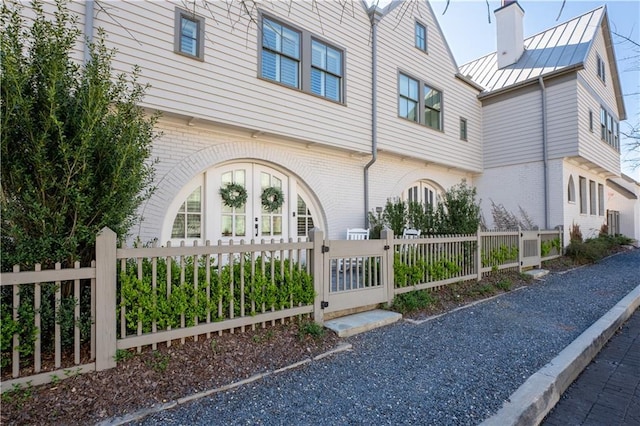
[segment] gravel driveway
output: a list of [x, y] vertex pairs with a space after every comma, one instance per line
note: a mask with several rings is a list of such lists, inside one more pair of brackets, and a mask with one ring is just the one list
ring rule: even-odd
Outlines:
[[250, 384], [147, 417], [140, 423], [145, 425], [278, 424], [296, 425], [399, 424], [475, 425], [497, 411], [505, 400], [532, 374], [543, 366], [640, 283], [640, 249], [608, 258], [596, 265], [585, 267], [559, 275], [550, 275], [538, 284], [419, 325], [403, 322], [346, 339], [354, 349]]

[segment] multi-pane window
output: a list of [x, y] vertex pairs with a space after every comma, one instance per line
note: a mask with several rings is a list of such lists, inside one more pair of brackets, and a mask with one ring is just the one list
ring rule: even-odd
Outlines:
[[[234, 237], [247, 236], [247, 204], [237, 207], [230, 207], [223, 203], [221, 209], [221, 235], [227, 237]], [[233, 182], [246, 188], [247, 184], [246, 170], [242, 169], [238, 169], [221, 174], [221, 188]]]
[[262, 68], [261, 73], [262, 77], [279, 82], [292, 87], [299, 88], [300, 77], [301, 35], [300, 33], [281, 24], [265, 17], [262, 21]]
[[466, 141], [467, 139], [467, 120], [463, 118], [461, 118], [460, 121], [460, 139]]
[[604, 185], [602, 184], [598, 184], [598, 215], [600, 216], [604, 216], [605, 212], [604, 191]]
[[442, 92], [431, 87], [423, 82], [400, 73], [399, 78], [398, 113], [400, 117], [413, 121], [418, 122], [424, 125], [438, 130], [442, 130]]
[[418, 122], [419, 116], [418, 112], [419, 110], [419, 82], [403, 74], [400, 74], [399, 91], [399, 113], [400, 117], [408, 119], [412, 121]]
[[422, 24], [416, 21], [415, 26], [415, 46], [419, 49], [426, 52], [427, 48], [427, 32], [426, 27]]
[[598, 54], [597, 59], [597, 74], [599, 78], [600, 78], [602, 82], [606, 82], [606, 78], [605, 63]]
[[579, 178], [579, 186], [580, 208], [580, 213], [582, 214], [586, 214], [587, 212], [587, 187], [586, 178], [585, 178], [581, 176]]
[[590, 209], [590, 213], [591, 215], [595, 215], [597, 214], [596, 207], [597, 203], [596, 196], [596, 182], [595, 182], [591, 180], [589, 182], [589, 189]]
[[615, 149], [620, 151], [619, 124], [612, 115], [608, 113], [605, 109], [601, 107], [601, 139], [606, 142], [610, 145]]
[[342, 59], [342, 52], [326, 44], [316, 40], [312, 40], [311, 88], [311, 92], [335, 101], [341, 101]]
[[202, 60], [204, 59], [204, 18], [187, 11], [177, 8], [175, 12], [175, 32], [174, 49], [176, 53]]
[[263, 15], [261, 24], [262, 34], [262, 45], [260, 51], [260, 76], [271, 81], [275, 81], [296, 89], [323, 97], [330, 100], [343, 103], [345, 99], [345, 74], [344, 51], [321, 40], [306, 30], [295, 27]]
[[202, 210], [201, 201], [201, 187], [198, 187], [189, 195], [187, 199], [180, 207], [173, 223], [171, 238], [177, 238], [181, 239], [188, 238], [201, 238], [201, 214]]

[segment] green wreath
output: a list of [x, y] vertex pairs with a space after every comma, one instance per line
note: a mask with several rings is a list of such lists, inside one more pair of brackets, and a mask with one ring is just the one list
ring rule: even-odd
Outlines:
[[284, 201], [284, 196], [283, 192], [280, 188], [271, 186], [264, 188], [261, 195], [261, 199], [262, 205], [268, 212], [272, 213], [278, 210], [283, 205]]
[[242, 207], [246, 203], [247, 197], [247, 192], [245, 188], [241, 185], [236, 183], [227, 183], [225, 186], [220, 188], [219, 192], [225, 205], [232, 208], [237, 208]]

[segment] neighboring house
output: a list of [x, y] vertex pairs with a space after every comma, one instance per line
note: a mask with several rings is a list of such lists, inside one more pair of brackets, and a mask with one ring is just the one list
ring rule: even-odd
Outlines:
[[620, 149], [619, 122], [626, 117], [606, 9], [602, 7], [523, 40], [522, 29], [523, 11], [517, 2], [504, 1], [504, 6], [495, 12], [498, 31], [497, 52], [462, 66], [460, 72], [484, 88], [479, 97], [483, 107], [483, 173], [474, 181], [482, 197], [504, 205], [507, 210], [517, 211], [521, 206], [541, 228], [564, 226], [566, 243], [571, 225], [578, 224], [584, 237], [596, 237], [607, 218], [608, 201], [605, 192], [606, 180], [620, 176]]
[[[306, 237], [310, 228], [319, 227], [331, 238], [345, 238], [346, 228], [366, 226], [366, 214], [393, 197], [436, 204], [440, 193], [463, 180], [478, 187], [485, 209], [490, 198], [513, 210], [522, 205], [543, 228], [580, 223], [586, 236], [604, 222], [608, 202], [601, 194], [608, 179], [620, 177], [618, 123], [625, 116], [604, 7], [557, 27], [572, 29], [553, 37], [554, 31], [515, 44], [514, 64], [497, 67], [495, 54], [458, 68], [429, 3], [396, 1], [383, 9], [371, 8], [364, 2], [258, 2], [259, 9], [245, 7], [239, 2], [122, 1], [110, 3], [107, 11], [90, 1], [70, 4], [85, 21], [85, 33], [92, 37], [101, 26], [116, 49], [114, 69], [128, 73], [134, 63], [142, 68], [142, 80], [151, 84], [143, 107], [163, 114], [156, 128], [163, 133], [154, 145], [157, 191], [140, 209], [144, 219], [134, 232], [144, 241], [194, 242]], [[247, 203], [238, 209], [225, 206], [218, 191], [229, 182], [246, 187]], [[265, 187], [279, 187], [285, 196], [282, 207], [271, 212], [263, 208], [261, 196]], [[543, 128], [547, 135], [547, 206], [545, 215]], [[518, 23], [518, 4], [504, 6], [512, 25]], [[604, 120], [603, 141], [599, 122], [602, 109]], [[579, 213], [585, 201], [588, 211]]]

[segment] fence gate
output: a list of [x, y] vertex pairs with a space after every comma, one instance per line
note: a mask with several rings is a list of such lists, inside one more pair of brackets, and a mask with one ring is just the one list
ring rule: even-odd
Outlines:
[[533, 266], [541, 266], [540, 239], [540, 233], [537, 231], [520, 231], [519, 251], [520, 269]]
[[387, 302], [387, 279], [386, 272], [388, 267], [387, 252], [390, 248], [385, 240], [337, 240], [331, 241], [325, 240], [326, 245], [322, 245], [323, 257], [324, 294], [321, 302], [324, 313], [336, 312], [354, 308]]

